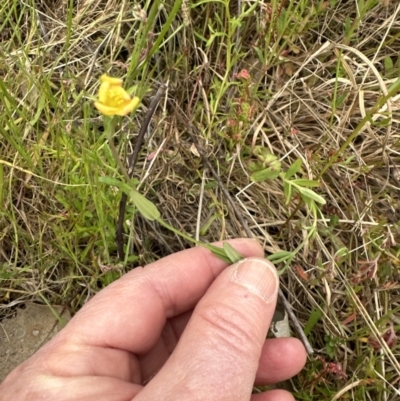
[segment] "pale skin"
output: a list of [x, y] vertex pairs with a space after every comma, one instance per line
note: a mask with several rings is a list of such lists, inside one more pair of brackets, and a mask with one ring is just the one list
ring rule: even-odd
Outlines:
[[27, 401], [46, 400], [69, 401], [142, 401], [146, 400], [181, 401], [294, 401], [294, 396], [283, 390], [274, 390], [259, 394], [252, 394], [253, 385], [270, 384], [285, 380], [297, 374], [305, 364], [306, 353], [300, 341], [294, 338], [276, 339], [265, 339], [276, 305], [278, 279], [274, 268], [269, 266], [263, 257], [262, 247], [255, 240], [237, 239], [228, 242], [248, 259], [237, 266], [229, 266], [203, 248], [199, 247], [173, 254], [143, 268], [135, 269], [103, 290], [86, 304], [57, 336], [11, 373], [0, 386], [0, 401]]

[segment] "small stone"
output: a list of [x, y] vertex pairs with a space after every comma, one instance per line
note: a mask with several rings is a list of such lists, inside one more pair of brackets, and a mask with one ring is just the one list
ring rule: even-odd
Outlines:
[[22, 339], [25, 335], [25, 330], [23, 328], [20, 328], [16, 329], [14, 334], [16, 338]]
[[32, 333], [33, 336], [38, 336], [40, 332], [38, 331], [40, 330], [33, 330]]

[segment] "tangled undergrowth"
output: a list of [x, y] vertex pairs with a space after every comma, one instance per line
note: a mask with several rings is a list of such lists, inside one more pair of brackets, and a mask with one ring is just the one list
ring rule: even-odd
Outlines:
[[[118, 259], [115, 235], [121, 192], [104, 178], [124, 179], [105, 135], [103, 123], [92, 103], [102, 73], [125, 78], [143, 104], [133, 117], [121, 120], [113, 139], [121, 160], [126, 165], [152, 97], [163, 84], [167, 88], [149, 125], [133, 174], [139, 191], [156, 204], [164, 220], [181, 232], [206, 242], [247, 235], [237, 212], [282, 273], [282, 287], [315, 350], [303, 373], [287, 384], [299, 400], [397, 400], [400, 393], [399, 346], [395, 340], [400, 327], [399, 303], [400, 177], [400, 98], [395, 87], [400, 74], [400, 6], [393, 0], [335, 0], [205, 1], [53, 0], [3, 0], [0, 6], [0, 122], [1, 142], [0, 175], [0, 318], [11, 315], [25, 300], [65, 305], [75, 312], [94, 294], [128, 270], [192, 245], [178, 234], [145, 219], [128, 202], [124, 222], [126, 259]], [[227, 199], [226, 192], [236, 202], [234, 208]]]

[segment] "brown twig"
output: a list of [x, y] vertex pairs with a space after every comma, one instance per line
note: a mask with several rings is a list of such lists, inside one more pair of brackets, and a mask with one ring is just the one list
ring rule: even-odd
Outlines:
[[[140, 129], [134, 149], [129, 158], [128, 165], [128, 179], [132, 178], [134, 169], [139, 155], [140, 150], [144, 142], [144, 137], [150, 123], [152, 117], [160, 100], [166, 89], [166, 85], [162, 84], [157, 91], [152, 100], [144, 119]], [[123, 231], [123, 224], [125, 215], [127, 200], [127, 195], [124, 191], [122, 195], [119, 206], [119, 213], [116, 232], [116, 239], [118, 255], [121, 261], [125, 259]]]

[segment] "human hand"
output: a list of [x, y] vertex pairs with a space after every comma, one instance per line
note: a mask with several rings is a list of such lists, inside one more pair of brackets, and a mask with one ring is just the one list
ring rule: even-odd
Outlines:
[[264, 259], [262, 247], [254, 240], [237, 239], [228, 242], [248, 259], [230, 267], [204, 248], [199, 247], [177, 253], [142, 268], [136, 268], [103, 290], [85, 305], [59, 334], [9, 375], [0, 386], [0, 401], [30, 401], [43, 400], [72, 401], [138, 401], [149, 400], [178, 401], [182, 400], [211, 401], [292, 401], [294, 396], [283, 390], [274, 390], [260, 394], [251, 394], [253, 385], [269, 384], [288, 379], [300, 371], [306, 361], [306, 353], [300, 341], [293, 338], [265, 339], [275, 308], [279, 281], [274, 267]]

